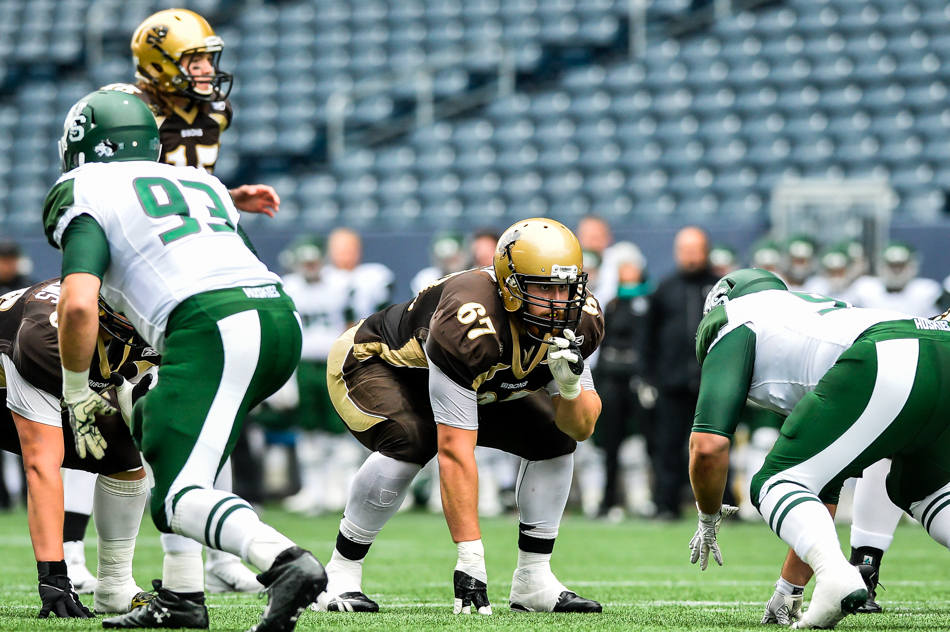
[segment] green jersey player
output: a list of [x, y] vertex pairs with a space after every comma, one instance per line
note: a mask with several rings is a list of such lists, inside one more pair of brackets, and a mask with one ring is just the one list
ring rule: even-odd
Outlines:
[[[103, 443], [94, 415], [108, 405], [86, 385], [95, 340], [97, 295], [100, 291], [164, 357], [156, 387], [133, 408], [132, 434], [153, 471], [152, 518], [160, 531], [187, 536], [214, 548], [232, 552], [262, 571], [258, 577], [270, 596], [256, 632], [293, 630], [299, 614], [327, 584], [321, 563], [261, 520], [247, 502], [230, 493], [213, 489], [213, 482], [230, 454], [246, 412], [281, 386], [290, 376], [300, 356], [301, 332], [293, 301], [283, 292], [278, 278], [257, 259], [238, 225], [239, 215], [221, 182], [203, 171], [158, 163], [159, 139], [154, 117], [141, 100], [117, 91], [97, 91], [86, 96], [69, 110], [60, 147], [64, 174], [48, 194], [44, 209], [44, 225], [49, 242], [63, 251], [63, 280], [58, 312], [64, 398], [77, 442], [97, 447]], [[105, 627], [209, 627], [203, 594], [192, 587], [193, 569], [165, 568], [164, 585], [156, 580], [157, 597], [146, 607], [102, 622]]]
[[732, 511], [721, 504], [728, 466], [730, 440], [747, 401], [786, 417], [780, 436], [751, 484], [751, 498], [769, 525], [815, 572], [817, 584], [811, 605], [795, 628], [830, 628], [867, 601], [867, 591], [860, 573], [843, 556], [827, 505], [836, 506], [842, 483], [883, 458], [893, 458], [886, 491], [893, 502], [919, 520], [938, 543], [950, 545], [950, 458], [950, 324], [883, 310], [853, 308], [849, 304], [816, 294], [793, 293], [771, 272], [745, 269], [727, 275], [711, 290], [697, 335], [697, 356], [702, 365], [702, 382], [690, 444], [690, 475], [699, 511], [699, 527], [691, 543], [692, 561], [701, 561], [704, 570], [710, 553], [722, 564], [716, 538], [722, 516]]

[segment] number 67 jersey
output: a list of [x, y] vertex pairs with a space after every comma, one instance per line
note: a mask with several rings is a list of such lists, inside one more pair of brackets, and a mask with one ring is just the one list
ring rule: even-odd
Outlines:
[[102, 281], [101, 294], [110, 305], [127, 316], [141, 335], [161, 352], [167, 318], [177, 305], [193, 295], [213, 290], [238, 287], [275, 292], [280, 279], [263, 264], [247, 246], [238, 231], [239, 215], [223, 183], [202, 170], [143, 161], [88, 163], [64, 174], [48, 193], [44, 207], [44, 228], [50, 243], [59, 249], [64, 231], [72, 220], [83, 214], [91, 216], [103, 230], [109, 243], [110, 262]]

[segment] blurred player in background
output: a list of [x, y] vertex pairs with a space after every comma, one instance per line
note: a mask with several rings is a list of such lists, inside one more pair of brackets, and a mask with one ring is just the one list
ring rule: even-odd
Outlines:
[[124, 418], [114, 413], [99, 421], [105, 446], [95, 446], [88, 455], [85, 444], [75, 440], [69, 416], [60, 406], [62, 391], [56, 310], [60, 295], [60, 279], [53, 279], [4, 295], [0, 307], [0, 337], [4, 351], [0, 359], [5, 377], [5, 399], [0, 421], [0, 448], [22, 455], [28, 483], [28, 520], [39, 576], [39, 591], [43, 604], [40, 619], [50, 616], [88, 618], [91, 613], [80, 603], [68, 578], [63, 546], [63, 485], [59, 468], [87, 473], [93, 481], [96, 530], [98, 534], [98, 581], [94, 586], [94, 610], [99, 613], [124, 613], [147, 602], [150, 596], [139, 588], [132, 577], [133, 551], [148, 493], [148, 482], [138, 453], [128, 429], [133, 387], [117, 376], [123, 374], [141, 385], [135, 391], [136, 399], [147, 391], [159, 355], [136, 335], [130, 323], [99, 300], [99, 330], [88, 382], [92, 389], [101, 393], [121, 383], [123, 395], [115, 406], [122, 409]]
[[413, 277], [410, 283], [411, 293], [416, 294], [429, 284], [448, 274], [465, 270], [471, 266], [470, 251], [462, 234], [455, 231], [448, 231], [437, 234], [433, 239], [430, 249], [430, 257], [432, 265], [421, 270]]
[[292, 272], [283, 277], [285, 292], [293, 298], [301, 319], [303, 334], [301, 360], [292, 379], [281, 391], [291, 390], [297, 394], [295, 409], [291, 417], [293, 426], [301, 431], [296, 444], [301, 471], [302, 490], [285, 500], [284, 506], [291, 511], [315, 516], [325, 511], [342, 509], [352, 480], [366, 455], [365, 449], [352, 438], [333, 406], [327, 388], [327, 359], [332, 345], [345, 330], [354, 324], [355, 313], [351, 305], [352, 292], [345, 275], [323, 263], [325, 246], [316, 236], [305, 236], [295, 241], [281, 256], [282, 262]]
[[721, 277], [739, 268], [738, 253], [733, 247], [727, 244], [717, 244], [712, 246], [709, 256], [711, 268], [714, 275]]
[[808, 291], [807, 285], [815, 273], [817, 248], [815, 240], [808, 235], [800, 234], [791, 237], [786, 244], [782, 277], [788, 285], [790, 291]]
[[327, 240], [327, 254], [331, 267], [346, 280], [351, 294], [352, 322], [357, 322], [390, 304], [395, 277], [389, 268], [379, 263], [362, 263], [362, 240], [358, 232], [348, 228], [337, 228], [332, 231]]
[[769, 237], [762, 237], [751, 245], [749, 259], [751, 267], [769, 271], [781, 277], [782, 273], [783, 254], [781, 249], [777, 242]]
[[915, 316], [929, 317], [941, 312], [936, 304], [943, 291], [939, 282], [918, 276], [920, 262], [919, 255], [912, 246], [900, 242], [890, 241], [880, 256], [880, 272], [878, 276], [864, 275], [853, 282], [850, 295], [852, 301], [856, 306], [899, 310]]
[[473, 266], [479, 268], [492, 265], [494, 253], [500, 235], [496, 231], [489, 229], [480, 229], [473, 234], [470, 243], [471, 257]]

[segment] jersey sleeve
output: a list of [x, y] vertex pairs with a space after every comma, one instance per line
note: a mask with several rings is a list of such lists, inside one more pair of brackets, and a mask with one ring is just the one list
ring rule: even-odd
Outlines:
[[696, 432], [722, 435], [731, 438], [734, 433], [745, 405], [752, 379], [754, 365], [756, 336], [752, 330], [743, 325], [722, 337], [705, 358], [702, 368], [700, 388], [692, 432]]
[[213, 120], [218, 123], [221, 132], [223, 132], [231, 125], [233, 118], [233, 108], [229, 100], [225, 99], [211, 102], [209, 114]]
[[111, 260], [108, 240], [102, 228], [91, 216], [84, 214], [77, 217], [70, 222], [64, 231], [61, 241], [63, 254], [62, 271], [61, 278], [73, 273], [86, 273], [94, 275], [102, 280]]
[[14, 365], [24, 381], [32, 386], [59, 398], [62, 393], [62, 378], [58, 344], [58, 331], [54, 323], [56, 308], [52, 300], [34, 301], [28, 302], [10, 354]]
[[508, 327], [507, 317], [497, 297], [485, 290], [496, 286], [474, 275], [461, 275], [449, 281], [431, 318], [426, 350], [430, 363], [434, 364], [450, 379], [457, 384], [473, 391], [477, 390], [476, 379], [489, 372], [501, 359], [501, 340], [498, 330], [502, 327]]

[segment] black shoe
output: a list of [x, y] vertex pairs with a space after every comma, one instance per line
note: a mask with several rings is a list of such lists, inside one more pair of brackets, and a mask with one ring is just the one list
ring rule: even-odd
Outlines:
[[577, 613], [602, 613], [602, 608], [601, 604], [595, 601], [581, 597], [572, 591], [563, 591], [560, 595], [558, 601], [552, 612]]
[[379, 605], [361, 592], [348, 592], [338, 595], [326, 603], [326, 611], [331, 612], [364, 612], [375, 613], [379, 612]]
[[104, 628], [182, 628], [209, 629], [209, 618], [202, 594], [200, 600], [185, 598], [179, 594], [163, 588], [161, 580], [152, 580], [155, 596], [145, 605], [136, 608], [125, 614], [103, 620], [102, 624]]
[[883, 612], [883, 608], [876, 602], [876, 591], [879, 585], [879, 570], [871, 565], [859, 564], [855, 566], [861, 574], [867, 587], [868, 594], [868, 598], [865, 604], [857, 608], [856, 613], [871, 613], [875, 614]]
[[323, 565], [308, 551], [295, 546], [280, 553], [271, 568], [256, 577], [265, 587], [265, 591], [268, 595], [268, 601], [259, 623], [252, 627], [249, 632], [291, 632], [295, 627], [301, 612], [311, 604], [326, 587], [328, 581]]

